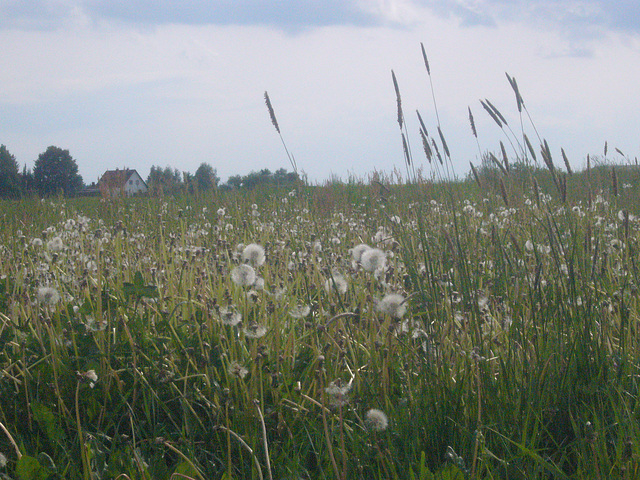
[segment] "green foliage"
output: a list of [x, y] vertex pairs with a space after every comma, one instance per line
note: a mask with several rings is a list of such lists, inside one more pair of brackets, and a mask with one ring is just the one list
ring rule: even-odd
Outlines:
[[182, 181], [182, 175], [178, 169], [173, 169], [168, 166], [163, 169], [161, 167], [153, 165], [147, 178], [146, 182], [149, 187], [151, 193], [157, 195], [177, 193], [183, 189], [184, 185]]
[[10, 298], [10, 292], [11, 284], [8, 278], [0, 278], [0, 313], [6, 314], [8, 313], [8, 309]]
[[[84, 198], [4, 203], [7, 220], [0, 229], [0, 367], [6, 374], [0, 389], [1, 421], [19, 445], [24, 460], [18, 461], [7, 438], [0, 436], [0, 449], [9, 459], [6, 475], [27, 478], [172, 478], [268, 478], [270, 468], [274, 478], [335, 478], [460, 479], [599, 478], [634, 478], [640, 471], [640, 438], [637, 370], [640, 306], [635, 297], [639, 274], [635, 265], [640, 234], [636, 189], [599, 190], [590, 207], [570, 181], [565, 205], [552, 187], [537, 200], [533, 186], [504, 177], [509, 207], [498, 192], [481, 191], [472, 183], [392, 185], [379, 175], [379, 183], [334, 184], [297, 191], [265, 188], [176, 197], [173, 202], [151, 197], [105, 202]], [[236, 286], [231, 271], [244, 262], [244, 247], [252, 242], [265, 246], [266, 262], [253, 267], [265, 285]], [[385, 251], [388, 260], [384, 272], [367, 272], [349, 250], [363, 242]], [[407, 311], [401, 319], [388, 316], [379, 305], [387, 293], [401, 293]], [[388, 418], [388, 428], [377, 432], [366, 419], [369, 409], [380, 409]], [[351, 386], [342, 407], [332, 404], [331, 383]], [[61, 299], [51, 306], [37, 296], [39, 287], [57, 288]], [[620, 184], [635, 184], [634, 172], [620, 168]], [[345, 277], [346, 290], [328, 282], [336, 272]], [[59, 236], [65, 248], [53, 252], [46, 243]], [[15, 226], [23, 214], [31, 220], [17, 237]], [[227, 324], [234, 311], [241, 315], [241, 324]]]
[[225, 185], [227, 189], [241, 189], [253, 190], [257, 188], [270, 188], [275, 187], [294, 188], [301, 183], [300, 177], [295, 173], [286, 171], [282, 168], [273, 173], [268, 169], [263, 169], [258, 172], [252, 172], [244, 176], [236, 175], [230, 177]]
[[136, 271], [134, 275], [133, 282], [123, 282], [123, 291], [126, 299], [128, 300], [133, 297], [137, 300], [144, 298], [158, 298], [158, 288], [154, 285], [145, 285], [141, 271]]
[[194, 178], [195, 183], [199, 191], [207, 191], [217, 187], [220, 180], [215, 169], [211, 165], [207, 163], [202, 163], [198, 168], [195, 173]]
[[83, 181], [78, 172], [78, 166], [75, 160], [71, 156], [68, 150], [64, 150], [54, 146], [50, 146], [44, 153], [40, 154], [34, 165], [33, 176], [35, 187], [41, 196], [45, 196], [56, 195], [61, 193], [67, 196], [76, 194], [83, 186]]
[[46, 435], [47, 440], [53, 445], [63, 442], [67, 438], [56, 415], [53, 411], [44, 404], [40, 402], [34, 402], [31, 406], [32, 413], [34, 418]]
[[38, 459], [24, 454], [18, 462], [16, 468], [16, 473], [19, 480], [46, 480], [51, 478], [52, 471], [41, 464]]
[[18, 164], [14, 156], [10, 153], [5, 145], [0, 145], [0, 198], [13, 198], [19, 196], [20, 190], [20, 177]]

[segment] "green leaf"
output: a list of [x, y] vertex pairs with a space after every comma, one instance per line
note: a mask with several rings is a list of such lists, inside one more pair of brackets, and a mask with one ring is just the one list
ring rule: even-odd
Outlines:
[[439, 480], [465, 480], [465, 476], [462, 470], [456, 466], [452, 465], [448, 465], [442, 469], [438, 472], [437, 476], [433, 477]]
[[31, 404], [31, 409], [36, 420], [45, 433], [48, 439], [52, 443], [62, 442], [66, 437], [61, 427], [55, 414], [47, 407], [41, 403], [36, 402]]
[[419, 480], [434, 480], [434, 476], [426, 465], [426, 456], [424, 451], [422, 451], [421, 454], [420, 465], [420, 469]]
[[189, 463], [182, 461], [176, 468], [173, 475], [177, 474], [182, 475], [193, 478], [200, 478], [200, 473]]
[[157, 298], [159, 295], [157, 286], [153, 285], [146, 285], [148, 286], [144, 286], [141, 290], [140, 296], [150, 298]]
[[123, 291], [127, 300], [133, 297], [138, 299], [143, 297], [152, 298], [156, 298], [159, 296], [157, 286], [153, 285], [145, 285], [141, 271], [137, 271], [134, 275], [133, 283], [129, 282], [123, 282]]
[[36, 458], [24, 454], [17, 463], [16, 470], [17, 477], [21, 480], [46, 480], [50, 475], [48, 470], [40, 464]]
[[133, 283], [125, 282], [123, 284], [123, 292], [127, 300], [132, 296], [136, 296], [136, 289]]
[[144, 288], [144, 280], [141, 272], [140, 271], [136, 271], [134, 275], [134, 278], [133, 283], [136, 290], [140, 290], [140, 289]]

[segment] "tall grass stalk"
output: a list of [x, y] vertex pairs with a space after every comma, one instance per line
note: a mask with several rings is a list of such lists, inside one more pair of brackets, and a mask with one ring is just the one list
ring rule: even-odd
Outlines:
[[271, 121], [278, 134], [280, 138], [286, 154], [289, 161], [295, 174], [298, 175], [298, 171], [297, 164], [293, 155], [289, 151], [282, 135], [280, 129], [270, 98], [267, 91], [265, 91], [264, 96], [265, 101]]

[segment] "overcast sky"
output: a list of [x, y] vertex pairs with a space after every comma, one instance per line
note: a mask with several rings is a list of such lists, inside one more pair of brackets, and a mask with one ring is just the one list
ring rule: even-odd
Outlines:
[[[419, 110], [431, 135], [437, 137], [436, 113], [420, 46], [425, 43], [440, 121], [457, 172], [464, 176], [471, 160], [478, 165], [481, 151], [499, 152], [501, 139], [514, 155], [507, 138], [480, 105], [480, 99], [489, 99], [503, 114], [518, 137], [523, 130], [537, 147], [538, 140], [527, 117], [521, 127], [514, 95], [504, 72], [514, 76], [537, 131], [548, 141], [556, 163], [562, 164], [560, 150], [563, 146], [574, 168], [582, 168], [587, 154], [602, 154], [605, 140], [633, 159], [640, 154], [640, 5], [636, 0], [15, 0], [0, 0], [0, 141], [28, 168], [50, 144], [70, 150], [86, 183], [95, 182], [106, 169], [134, 167], [145, 179], [152, 165], [169, 166], [193, 173], [203, 161], [214, 165], [222, 179], [262, 169], [291, 168], [263, 101], [268, 90], [286, 144], [312, 182], [322, 182], [332, 175], [365, 177], [370, 171], [405, 171], [391, 70], [397, 75], [415, 164], [430, 168], [421, 150], [415, 109]], [[468, 107], [475, 117], [480, 147], [470, 132]]]

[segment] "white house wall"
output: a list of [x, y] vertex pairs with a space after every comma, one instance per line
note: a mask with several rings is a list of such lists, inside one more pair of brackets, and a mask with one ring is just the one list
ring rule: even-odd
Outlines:
[[147, 191], [147, 187], [146, 187], [144, 182], [137, 172], [134, 172], [129, 178], [126, 183], [124, 188], [126, 196], [131, 196], [138, 193], [142, 193]]

